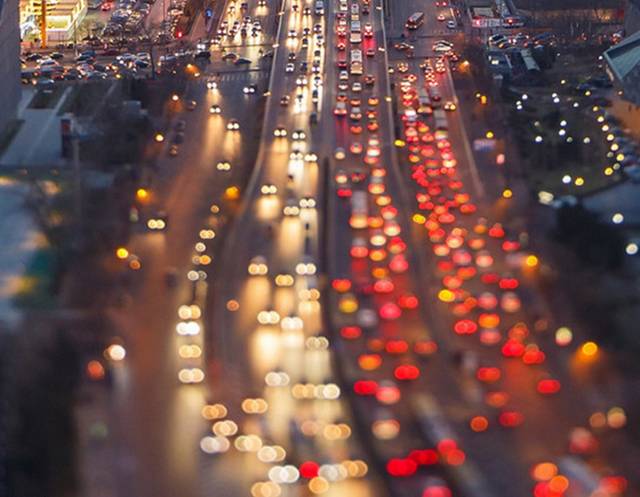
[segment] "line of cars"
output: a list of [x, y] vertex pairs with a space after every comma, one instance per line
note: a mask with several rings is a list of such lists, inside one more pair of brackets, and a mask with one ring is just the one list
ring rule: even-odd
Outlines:
[[[24, 63], [21, 72], [21, 83], [39, 86], [51, 86], [55, 81], [70, 80], [102, 80], [110, 78], [118, 78], [126, 76], [148, 76], [151, 65], [151, 55], [147, 52], [140, 52], [136, 54], [125, 53], [116, 55], [113, 60], [101, 60], [102, 56], [92, 49], [82, 51], [73, 61], [66, 61], [64, 55], [59, 52], [54, 52], [48, 55], [40, 54], [33, 54], [27, 58], [31, 62], [35, 62], [35, 66], [28, 66]], [[110, 54], [118, 53], [106, 51]]]
[[350, 238], [346, 262], [338, 263], [332, 284], [337, 312], [335, 319], [342, 360], [353, 364], [345, 370], [352, 371], [346, 380], [355, 393], [354, 409], [361, 423], [371, 434], [375, 453], [391, 478], [394, 490], [426, 497], [451, 497], [452, 491], [445, 481], [426, 459], [427, 454], [447, 458], [435, 448], [420, 447], [421, 439], [414, 429], [403, 386], [412, 383], [420, 374], [421, 367], [416, 364], [425, 350], [433, 351], [433, 344], [415, 335], [418, 303], [408, 276], [409, 264], [398, 211], [387, 185], [388, 163], [383, 154], [383, 143], [379, 135], [379, 98], [376, 93], [376, 75], [379, 71], [384, 40], [379, 48], [374, 36], [358, 36], [363, 29], [373, 32], [373, 23], [361, 21], [365, 4], [369, 10], [369, 2], [337, 0], [334, 35], [336, 59], [336, 98], [333, 104], [338, 142], [345, 140], [347, 145], [336, 148], [334, 158], [337, 164], [333, 174], [336, 197], [345, 201], [338, 202], [337, 211], [346, 214]]

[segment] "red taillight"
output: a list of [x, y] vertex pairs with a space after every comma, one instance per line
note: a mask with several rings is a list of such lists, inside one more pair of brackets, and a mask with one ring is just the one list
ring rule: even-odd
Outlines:
[[378, 383], [372, 380], [361, 380], [355, 382], [354, 387], [354, 391], [356, 394], [364, 396], [375, 395], [378, 389]]

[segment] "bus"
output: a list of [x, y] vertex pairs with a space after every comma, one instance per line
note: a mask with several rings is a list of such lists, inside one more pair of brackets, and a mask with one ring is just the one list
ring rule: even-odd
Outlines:
[[359, 49], [351, 49], [350, 68], [350, 75], [363, 75], [363, 70], [362, 51]]
[[419, 28], [424, 22], [424, 12], [415, 12], [408, 18], [405, 27], [410, 30], [415, 30]]

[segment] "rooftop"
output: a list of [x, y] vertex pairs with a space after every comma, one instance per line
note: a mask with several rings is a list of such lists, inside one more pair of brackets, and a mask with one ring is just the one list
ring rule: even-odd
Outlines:
[[621, 42], [605, 51], [604, 55], [607, 62], [617, 78], [621, 80], [625, 78], [640, 62], [640, 32], [638, 32], [620, 41]]

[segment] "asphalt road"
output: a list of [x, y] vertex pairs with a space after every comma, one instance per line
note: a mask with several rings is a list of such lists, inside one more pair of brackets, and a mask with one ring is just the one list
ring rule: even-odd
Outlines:
[[[176, 336], [177, 306], [193, 301], [193, 286], [184, 276], [191, 266], [199, 229], [215, 226], [217, 221], [211, 218], [210, 205], [220, 203], [226, 187], [240, 183], [255, 159], [259, 123], [255, 118], [259, 95], [244, 95], [243, 87], [250, 84], [265, 85], [267, 73], [261, 70], [243, 71], [213, 58], [214, 62], [206, 71], [217, 74], [218, 91], [207, 90], [205, 83], [206, 76], [190, 82], [184, 100], [195, 100], [198, 106], [192, 111], [186, 110], [182, 101], [174, 104], [175, 112], [173, 123], [181, 119], [186, 122], [185, 138], [176, 157], [170, 157], [167, 152], [175, 133], [168, 132], [149, 189], [148, 205], [141, 209], [142, 216], [151, 216], [162, 210], [169, 214], [168, 228], [159, 234], [141, 230], [133, 236], [127, 248], [141, 259], [142, 269], [136, 273], [128, 275], [131, 283], [123, 289], [128, 305], [110, 312], [118, 334], [124, 338], [128, 353], [126, 360], [116, 371], [114, 386], [114, 403], [111, 417], [118, 456], [114, 474], [119, 495], [158, 496], [204, 496], [201, 486], [197, 446], [202, 435], [201, 409], [206, 397], [205, 390], [197, 386], [183, 386], [178, 382], [177, 373], [182, 364], [176, 353], [181, 338]], [[166, 285], [167, 272], [175, 269], [179, 282], [174, 288]], [[242, 132], [227, 131], [226, 126], [230, 119], [237, 119]], [[231, 164], [231, 171], [219, 171], [216, 165], [226, 160]], [[215, 103], [221, 107], [221, 115], [211, 115], [208, 108]]]
[[[114, 413], [121, 465], [118, 470], [121, 495], [233, 496], [251, 491], [254, 497], [309, 494], [307, 479], [273, 466], [313, 461], [325, 466], [322, 473], [326, 494], [419, 496], [433, 478], [444, 478], [458, 495], [469, 497], [532, 495], [531, 466], [553, 460], [567, 475], [576, 459], [567, 453], [569, 430], [587, 426], [592, 412], [605, 411], [622, 401], [613, 376], [601, 374], [607, 358], [597, 355], [597, 364], [580, 356], [575, 347], [559, 348], [554, 341], [555, 322], [536, 287], [538, 269], [523, 270], [523, 258], [503, 249], [503, 237], [485, 236], [484, 259], [503, 280], [520, 279], [519, 298], [509, 295], [513, 308], [486, 304], [498, 331], [501, 346], [509, 329], [523, 320], [531, 325], [527, 343], [537, 343], [547, 356], [544, 364], [532, 366], [499, 353], [501, 347], [450, 331], [462, 317], [482, 319], [478, 310], [452, 313], [452, 305], [441, 298], [445, 274], [434, 251], [434, 236], [411, 216], [419, 210], [415, 196], [426, 188], [412, 180], [408, 146], [393, 142], [404, 129], [397, 113], [401, 78], [397, 62], [407, 62], [420, 87], [425, 84], [419, 66], [436, 39], [460, 37], [435, 18], [443, 10], [427, 4], [425, 26], [403, 38], [417, 46], [411, 61], [385, 45], [382, 4], [375, 1], [362, 22], [370, 22], [375, 36], [360, 43], [363, 50], [373, 49], [373, 56], [364, 56], [364, 73], [375, 77], [375, 84], [356, 91], [348, 80], [347, 99], [360, 99], [363, 115], [370, 109], [375, 117], [360, 119], [361, 131], [354, 133], [355, 118], [333, 116], [339, 81], [335, 2], [327, 5], [324, 19], [314, 15], [311, 1], [285, 0], [281, 10], [260, 7], [252, 0], [248, 11], [265, 17], [264, 28], [280, 27], [274, 40], [225, 40], [225, 48], [253, 61], [248, 69], [222, 62], [218, 51], [201, 81], [192, 82], [185, 97], [199, 103], [194, 111], [180, 111], [188, 130], [176, 158], [164, 157], [151, 189], [151, 205], [171, 214], [165, 233], [137, 233], [128, 249], [140, 257], [142, 269], [133, 276], [130, 305], [113, 313], [130, 352], [116, 375]], [[478, 212], [455, 220], [452, 245], [498, 220], [508, 220], [508, 202], [490, 197], [482, 172], [472, 156], [460, 111], [448, 113], [448, 133], [456, 176]], [[215, 255], [206, 285], [195, 286], [182, 276], [194, 267], [194, 247], [200, 228], [215, 225], [210, 209], [249, 167], [252, 175], [240, 198], [235, 219]], [[440, 450], [445, 463], [399, 478], [387, 475], [386, 463], [395, 458], [406, 459], [410, 451], [432, 449], [444, 439], [454, 440], [466, 456], [464, 463]], [[178, 305], [195, 302], [205, 311], [202, 334], [189, 340], [175, 335]], [[587, 477], [608, 471], [610, 461], [626, 465], [636, 454], [618, 455], [604, 439], [601, 452], [584, 458]], [[398, 41], [407, 17], [421, 8], [419, 1], [392, 2], [387, 35]], [[312, 102], [313, 73], [300, 82], [300, 63], [314, 64], [314, 50], [320, 50], [318, 102]], [[202, 368], [207, 378], [199, 385], [179, 385], [176, 372], [186, 366]], [[205, 359], [179, 360], [175, 351], [187, 342], [205, 348]], [[354, 381], [373, 380], [387, 396], [353, 395]], [[443, 101], [458, 102], [449, 72], [436, 76]], [[558, 379], [563, 388], [555, 396], [545, 397], [535, 390], [539, 379]], [[354, 459], [366, 459], [372, 472], [345, 479], [344, 473]], [[269, 79], [259, 64], [259, 51], [272, 44], [275, 55]], [[499, 368], [502, 380], [491, 384], [477, 380], [478, 366]], [[507, 410], [523, 415], [524, 423], [512, 428], [500, 426], [498, 419]], [[464, 282], [464, 289], [477, 300], [488, 288], [477, 278]], [[202, 420], [203, 404], [224, 404], [227, 414]], [[472, 416], [486, 416], [490, 429], [478, 434], [468, 427]], [[360, 228], [349, 226], [356, 209], [364, 209], [366, 224]], [[176, 267], [179, 285], [166, 287], [166, 270]], [[267, 89], [264, 119], [255, 112], [257, 99]], [[367, 256], [356, 260], [349, 250], [358, 243], [367, 248]], [[343, 174], [352, 198], [337, 196]], [[490, 392], [500, 392], [506, 404], [487, 403]], [[213, 76], [219, 85], [216, 91], [206, 90], [203, 79]], [[259, 86], [256, 95], [244, 95], [242, 88], [251, 82]], [[579, 476], [569, 475], [577, 481], [567, 497], [579, 497]], [[302, 48], [302, 29], [309, 28], [309, 48]], [[363, 337], [348, 336], [345, 326], [358, 327]], [[225, 129], [231, 118], [239, 120], [239, 132]], [[232, 163], [229, 173], [215, 168], [220, 160]], [[314, 23], [321, 22], [324, 42], [312, 31]], [[230, 23], [243, 14], [225, 9]], [[211, 104], [221, 105], [221, 115], [209, 114]], [[505, 292], [494, 287], [491, 296], [504, 299]], [[519, 232], [507, 232], [506, 239], [517, 240]], [[286, 71], [291, 52], [295, 71]], [[232, 439], [229, 429], [245, 437]], [[320, 123], [309, 122], [314, 111]], [[412, 380], [401, 375], [418, 372]]]

